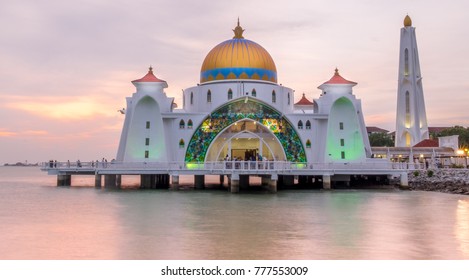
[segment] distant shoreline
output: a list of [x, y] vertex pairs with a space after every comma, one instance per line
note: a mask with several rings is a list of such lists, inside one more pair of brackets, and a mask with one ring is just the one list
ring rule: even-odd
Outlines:
[[37, 163], [33, 164], [25, 163], [17, 162], [19, 163], [9, 164], [11, 163], [6, 163], [2, 166], [6, 166], [21, 167], [36, 167], [40, 165]]

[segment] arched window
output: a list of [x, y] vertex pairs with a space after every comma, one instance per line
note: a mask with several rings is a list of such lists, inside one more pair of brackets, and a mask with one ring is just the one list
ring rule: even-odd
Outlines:
[[229, 89], [228, 92], [227, 97], [228, 95], [228, 100], [231, 100], [233, 97], [233, 93], [231, 89]]
[[193, 125], [193, 123], [191, 119], [189, 119], [187, 124], [187, 128], [190, 129], [192, 129]]
[[287, 104], [290, 105], [290, 94], [288, 91], [287, 98]]
[[184, 129], [185, 127], [185, 123], [183, 119], [181, 119], [179, 125], [180, 129]]
[[182, 148], [186, 147], [185, 146], [185, 143], [183, 139], [180, 139], [179, 143], [179, 147]]
[[298, 129], [303, 129], [303, 123], [300, 119], [298, 122]]
[[307, 119], [305, 126], [306, 129], [311, 129], [311, 122], [308, 120]]
[[404, 65], [405, 63], [404, 75], [406, 75], [406, 77], [409, 73], [409, 55], [407, 47], [405, 50], [404, 56], [405, 56], [404, 60], [405, 58]]
[[406, 91], [405, 96], [405, 106], [406, 126], [409, 127], [410, 127], [410, 121], [411, 117], [410, 112], [410, 95], [409, 91]]
[[190, 97], [190, 104], [193, 105], [193, 92], [191, 92]]
[[272, 103], [276, 103], [276, 93], [274, 89], [272, 92]]
[[308, 139], [306, 142], [306, 148], [311, 148], [311, 141]]
[[211, 92], [212, 91], [208, 90], [207, 95], [207, 103], [211, 103]]
[[252, 98], [253, 97], [256, 97], [257, 94], [255, 89], [253, 89], [251, 93]]

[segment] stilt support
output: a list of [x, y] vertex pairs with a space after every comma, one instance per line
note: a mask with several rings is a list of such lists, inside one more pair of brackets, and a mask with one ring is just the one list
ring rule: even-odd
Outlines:
[[323, 189], [328, 190], [332, 189], [331, 188], [331, 175], [323, 175]]
[[401, 173], [400, 178], [400, 188], [404, 189], [408, 189], [409, 188], [408, 179], [408, 175], [405, 171], [404, 173]]
[[71, 175], [57, 175], [57, 186], [71, 186]]
[[101, 188], [102, 186], [102, 175], [98, 174], [96, 174], [95, 177], [95, 187], [97, 188]]
[[233, 174], [231, 177], [231, 184], [230, 189], [231, 193], [239, 193], [240, 180], [240, 176], [237, 174]]
[[205, 188], [205, 176], [203, 175], [194, 175], [194, 185], [196, 189], [201, 189]]

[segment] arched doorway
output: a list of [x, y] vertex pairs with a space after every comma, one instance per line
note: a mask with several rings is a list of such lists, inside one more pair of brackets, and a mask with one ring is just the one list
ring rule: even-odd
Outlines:
[[210, 146], [207, 153], [206, 161], [223, 161], [227, 156], [231, 159], [244, 160], [258, 160], [262, 159], [279, 161], [285, 161], [286, 157], [281, 144], [272, 132], [266, 127], [260, 123], [251, 119], [243, 119], [229, 126], [217, 136]]
[[[262, 139], [271, 149], [276, 146], [277, 150], [273, 156], [278, 160], [284, 159], [291, 162], [306, 162], [306, 156], [304, 148], [300, 138], [296, 131], [289, 121], [278, 111], [272, 107], [258, 100], [247, 97], [243, 97], [232, 101], [218, 108], [205, 118], [195, 131], [188, 145], [185, 156], [185, 162], [203, 162], [208, 161], [208, 153], [209, 149], [215, 151], [216, 155], [210, 155], [209, 159], [218, 159], [218, 152], [221, 152], [225, 143], [222, 142], [223, 137], [219, 138], [220, 134], [226, 131], [228, 127], [234, 129], [238, 125], [242, 125], [242, 121], [247, 125], [253, 125], [257, 122], [256, 128], [247, 128], [240, 130], [258, 135], [257, 139]], [[221, 147], [215, 148], [212, 144], [216, 139], [220, 139], [220, 143]], [[257, 133], [263, 133], [273, 138], [272, 142], [268, 142], [268, 137], [261, 136]], [[255, 132], [257, 128], [260, 132]], [[229, 129], [227, 133], [232, 133]]]

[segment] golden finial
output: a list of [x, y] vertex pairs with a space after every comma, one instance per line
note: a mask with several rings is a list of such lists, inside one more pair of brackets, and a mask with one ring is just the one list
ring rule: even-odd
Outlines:
[[412, 26], [412, 21], [411, 19], [407, 14], [404, 20], [404, 26], [407, 27]]
[[240, 25], [239, 20], [239, 16], [238, 19], [237, 25], [233, 31], [235, 35], [233, 38], [236, 39], [244, 39], [244, 37], [242, 35], [244, 31]]

